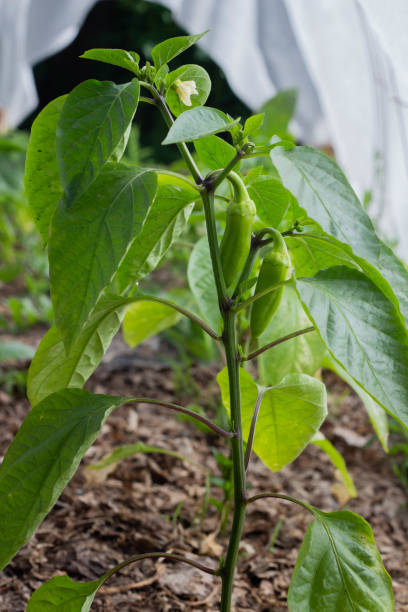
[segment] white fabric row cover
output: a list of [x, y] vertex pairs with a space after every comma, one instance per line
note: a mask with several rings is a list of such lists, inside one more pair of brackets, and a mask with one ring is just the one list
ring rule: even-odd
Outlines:
[[408, 260], [408, 0], [246, 0], [158, 0], [171, 10], [174, 19], [191, 34], [211, 29], [199, 43], [222, 68], [233, 90], [253, 110], [258, 109], [264, 101], [280, 90], [295, 87], [299, 91], [298, 109], [291, 129], [302, 142], [316, 146], [330, 143], [334, 148], [337, 159], [360, 196], [370, 190], [372, 197], [370, 212], [378, 221], [385, 236], [397, 240], [399, 254]]
[[[279, 90], [294, 87], [299, 91], [298, 107], [292, 129], [300, 141], [317, 146], [330, 143], [334, 149], [338, 160], [361, 197], [365, 191], [372, 191], [373, 201], [370, 211], [377, 219], [385, 235], [398, 241], [399, 253], [408, 261], [408, 133], [408, 0], [257, 0], [158, 0], [172, 11], [174, 19], [189, 33], [197, 33], [209, 28], [209, 32], [199, 43], [223, 69], [233, 90], [253, 111]], [[97, 0], [0, 0], [0, 109], [5, 110], [7, 125], [16, 126], [36, 107], [37, 99], [31, 68], [35, 63], [61, 49], [72, 41], [87, 13]]]

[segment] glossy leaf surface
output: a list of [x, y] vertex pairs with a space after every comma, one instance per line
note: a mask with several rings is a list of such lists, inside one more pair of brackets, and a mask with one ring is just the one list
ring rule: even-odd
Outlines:
[[50, 241], [50, 272], [51, 292], [55, 313], [56, 324], [60, 331], [67, 347], [74, 342], [104, 290], [111, 282], [124, 257], [143, 226], [147, 212], [155, 195], [156, 185], [155, 174], [151, 171], [129, 167], [117, 164], [108, 166], [88, 190], [68, 209], [62, 201], [53, 218]]
[[392, 304], [374, 284], [360, 272], [341, 266], [337, 266], [321, 272], [311, 278], [296, 279], [296, 284], [302, 302], [332, 356], [340, 363], [356, 382], [399, 421], [408, 427], [408, 344], [406, 331], [397, 312]]
[[29, 203], [33, 213], [33, 218], [45, 244], [48, 240], [48, 235], [51, 218], [63, 193], [56, 154], [56, 133], [59, 117], [67, 97], [66, 95], [55, 99], [42, 110], [33, 122], [30, 139], [27, 151], [25, 178], [25, 187]]
[[88, 50], [79, 57], [86, 59], [94, 60], [124, 68], [138, 75], [139, 73], [139, 68], [138, 66], [140, 57], [136, 52], [119, 49], [108, 49], [97, 48]]
[[[270, 385], [280, 382], [285, 375], [292, 373], [302, 373], [310, 375], [314, 375], [321, 365], [326, 349], [317, 332], [313, 331], [296, 337], [276, 346], [261, 354], [258, 359], [260, 378], [263, 384]], [[267, 328], [259, 338], [259, 345], [262, 346], [296, 331], [306, 328], [312, 325], [301, 304], [293, 288], [285, 286], [281, 302], [278, 309]]]
[[67, 203], [71, 204], [77, 198], [82, 195], [96, 178], [117, 147], [132, 121], [138, 104], [140, 87], [138, 80], [134, 79], [130, 82], [120, 85], [110, 82], [102, 82], [95, 80], [85, 81], [73, 89], [68, 96], [62, 109], [57, 129], [56, 148], [61, 180], [67, 196]]
[[174, 58], [186, 50], [200, 40], [200, 38], [209, 30], [196, 35], [183, 36], [173, 37], [162, 42], [153, 47], [152, 52], [152, 56], [155, 67], [159, 69], [162, 65], [166, 64]]
[[126, 343], [133, 348], [145, 340], [174, 325], [180, 320], [181, 314], [167, 305], [150, 301], [139, 301], [129, 306], [125, 315], [123, 323], [123, 336]]
[[67, 353], [59, 329], [54, 326], [46, 333], [39, 346], [29, 369], [27, 379], [27, 394], [30, 401], [33, 406], [52, 393], [68, 387], [74, 387], [81, 388], [92, 373], [96, 370], [119, 327], [124, 314], [126, 299], [119, 296], [107, 296], [103, 295], [99, 301], [92, 315], [79, 336]]
[[238, 122], [230, 119], [226, 114], [219, 110], [211, 107], [198, 106], [190, 110], [183, 112], [174, 122], [162, 144], [166, 145], [192, 141], [214, 134], [221, 132], [229, 131]]
[[0, 567], [3, 568], [32, 534], [53, 506], [64, 488], [75, 472], [83, 455], [95, 439], [110, 412], [126, 401], [124, 398], [90, 394], [87, 390], [71, 389], [58, 392], [46, 398], [30, 411], [9, 448], [0, 467]]
[[[195, 148], [200, 159], [208, 168], [210, 170], [221, 169], [228, 165], [228, 164], [234, 157], [236, 153], [235, 148], [224, 140], [212, 134], [211, 136], [205, 137], [198, 140], [194, 143]], [[239, 168], [239, 164], [237, 164], [236, 168]]]
[[[327, 414], [327, 402], [325, 386], [315, 378], [302, 374], [291, 374], [285, 377], [279, 384], [269, 387], [259, 389], [249, 373], [241, 369], [241, 393], [243, 438], [247, 440], [256, 401], [259, 393], [263, 393], [257, 424], [253, 447], [255, 452], [264, 463], [273, 471], [278, 471], [295, 459], [312, 439], [320, 427]], [[230, 403], [227, 370], [223, 369], [217, 376], [217, 380], [220, 387], [224, 406], [229, 410]]]
[[150, 208], [139, 236], [133, 243], [121, 265], [117, 275], [120, 291], [124, 290], [128, 285], [141, 279], [158, 266], [177, 237], [185, 230], [192, 208], [192, 203], [199, 197], [197, 191], [181, 180], [171, 176], [158, 173], [158, 186], [156, 196]]
[[353, 513], [345, 511], [326, 513], [311, 507], [315, 519], [309, 526], [297, 559], [288, 594], [288, 603], [290, 612], [383, 612], [392, 612], [394, 608], [391, 580], [384, 567], [380, 555], [376, 546], [371, 528], [363, 518]]
[[98, 589], [105, 580], [105, 576], [98, 580], [87, 582], [76, 582], [66, 575], [55, 577], [45, 583], [38, 589], [34, 592], [27, 605], [26, 612], [54, 612], [57, 610], [65, 612], [88, 612], [90, 609], [95, 596]]
[[392, 288], [398, 301], [402, 313], [408, 323], [408, 272], [403, 264], [377, 236], [372, 223], [359, 201], [343, 173], [334, 161], [322, 153], [309, 147], [296, 147], [290, 151], [274, 149], [271, 156], [278, 169], [285, 185], [298, 200], [300, 206], [305, 209], [308, 215], [321, 226], [324, 232], [350, 247], [357, 258], [357, 262], [368, 276], [385, 292], [389, 299], [393, 299]]

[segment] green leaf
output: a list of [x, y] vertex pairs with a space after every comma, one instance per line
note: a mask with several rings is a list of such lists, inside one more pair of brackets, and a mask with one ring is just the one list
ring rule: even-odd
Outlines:
[[[176, 70], [169, 73], [166, 78], [166, 84], [167, 88], [166, 101], [172, 113], [177, 117], [183, 112], [190, 108], [205, 104], [211, 90], [211, 80], [206, 70], [199, 65], [189, 64], [181, 67]], [[196, 86], [197, 94], [193, 94], [190, 99], [191, 104], [187, 105], [182, 102], [177, 92], [175, 83], [177, 80], [184, 81], [194, 81]]]
[[60, 494], [75, 472], [83, 455], [95, 439], [111, 411], [125, 402], [126, 398], [95, 395], [83, 390], [71, 389], [58, 392], [46, 398], [35, 407], [29, 413], [8, 450], [0, 467], [0, 569], [4, 568], [19, 549], [31, 536], [55, 503]]
[[315, 445], [328, 455], [328, 456], [335, 467], [340, 473], [347, 491], [350, 498], [357, 497], [357, 492], [352, 477], [348, 470], [345, 462], [342, 456], [329, 440], [319, 431], [310, 442]]
[[90, 188], [68, 209], [63, 201], [58, 208], [52, 222], [50, 241], [50, 280], [56, 325], [60, 330], [67, 349], [75, 340], [104, 290], [111, 282], [124, 257], [143, 226], [147, 212], [155, 194], [156, 180], [154, 172], [117, 164], [107, 166]]
[[[244, 440], [248, 439], [255, 404], [259, 392], [263, 394], [253, 446], [255, 452], [264, 463], [273, 471], [278, 471], [295, 459], [308, 444], [319, 429], [327, 414], [327, 402], [325, 386], [315, 378], [302, 374], [291, 374], [285, 377], [279, 384], [265, 388], [258, 388], [251, 376], [247, 371], [240, 369], [241, 384], [242, 422]], [[217, 375], [217, 380], [221, 390], [223, 404], [229, 412], [230, 404], [228, 376], [226, 368]]]
[[131, 71], [138, 76], [140, 72], [139, 65], [140, 56], [135, 51], [127, 51], [120, 49], [109, 49], [98, 48], [89, 50], [80, 56], [82, 58], [99, 61], [124, 68]]
[[56, 153], [56, 132], [60, 114], [67, 97], [64, 95], [52, 101], [41, 111], [32, 124], [30, 140], [27, 151], [25, 177], [24, 183], [28, 200], [33, 214], [33, 218], [45, 244], [48, 240], [48, 235], [50, 222], [59, 201], [63, 194], [63, 189], [60, 179]]
[[57, 610], [65, 612], [88, 612], [91, 606], [98, 589], [106, 579], [105, 575], [98, 580], [88, 582], [78, 583], [65, 575], [63, 576], [57, 576], [48, 581], [33, 593], [27, 605], [26, 612], [54, 612]]
[[[221, 169], [227, 166], [229, 162], [233, 159], [236, 153], [235, 148], [224, 140], [214, 135], [213, 135], [199, 139], [194, 142], [194, 146], [201, 161], [207, 166], [209, 170]], [[239, 168], [239, 164], [237, 164], [237, 168]]]
[[125, 459], [141, 453], [148, 454], [164, 454], [176, 458], [180, 460], [199, 465], [187, 457], [177, 452], [165, 448], [147, 445], [142, 442], [139, 442], [127, 445], [123, 445], [116, 448], [110, 453], [102, 458], [97, 463], [88, 465], [86, 470], [103, 469], [110, 466], [114, 466], [119, 462]]
[[0, 341], [0, 363], [7, 361], [18, 360], [22, 360], [31, 359], [33, 356], [35, 351], [34, 351], [33, 347], [19, 341], [7, 340], [9, 341]]
[[128, 307], [123, 323], [123, 336], [126, 343], [133, 348], [145, 340], [174, 325], [180, 320], [181, 314], [165, 304], [147, 301], [139, 301]]
[[202, 237], [196, 244], [191, 254], [188, 266], [187, 275], [189, 286], [197, 303], [202, 316], [212, 328], [214, 331], [218, 330], [221, 322], [218, 305], [218, 298], [212, 270], [212, 267], [207, 237]]
[[239, 120], [232, 120], [226, 114], [219, 110], [214, 108], [202, 106], [198, 106], [184, 112], [175, 120], [162, 144], [165, 145], [193, 141], [214, 134], [231, 130], [232, 127], [237, 124]]
[[315, 519], [309, 526], [297, 559], [288, 594], [288, 604], [290, 612], [367, 612], [392, 612], [394, 608], [391, 580], [383, 565], [380, 555], [376, 546], [371, 528], [363, 518], [353, 513], [345, 511], [326, 513], [310, 507]]
[[191, 46], [198, 42], [202, 36], [208, 32], [208, 30], [196, 35], [182, 36], [174, 37], [161, 42], [152, 48], [152, 56], [154, 65], [158, 70], [162, 65], [166, 64], [178, 55], [184, 52]]
[[313, 276], [319, 271], [323, 269], [339, 265], [343, 265], [359, 269], [361, 269], [355, 258], [348, 248], [338, 241], [332, 239], [323, 232], [318, 225], [312, 222], [304, 233], [289, 236], [285, 238], [287, 245], [290, 250], [291, 257], [295, 272], [296, 277]]
[[255, 140], [260, 143], [269, 142], [273, 135], [279, 135], [286, 136], [288, 129], [289, 123], [295, 111], [297, 100], [297, 89], [289, 89], [278, 93], [277, 95], [269, 100], [261, 107], [260, 112], [264, 114], [264, 117], [260, 132], [256, 136]]
[[96, 178], [117, 147], [132, 121], [137, 108], [139, 97], [139, 82], [134, 78], [131, 82], [120, 85], [110, 82], [102, 82], [95, 80], [88, 80], [75, 87], [68, 96], [62, 110], [57, 129], [56, 149], [62, 184], [66, 192], [68, 205], [81, 196]]
[[198, 195], [197, 191], [176, 177], [158, 173], [158, 187], [155, 199], [150, 208], [141, 232], [130, 248], [117, 274], [120, 291], [126, 289], [129, 285], [141, 279], [158, 266], [172, 244], [185, 229], [192, 209], [192, 202], [197, 199]]
[[408, 323], [408, 272], [404, 265], [376, 235], [372, 223], [341, 170], [334, 161], [322, 153], [309, 147], [296, 147], [289, 151], [274, 149], [272, 153], [273, 161], [277, 166], [285, 185], [293, 194], [312, 219], [318, 223], [325, 232], [351, 248], [357, 263], [388, 297], [396, 303], [392, 288], [398, 300], [402, 314]]
[[388, 452], [388, 442], [389, 428], [387, 415], [385, 411], [369, 394], [364, 391], [360, 385], [356, 383], [354, 379], [345, 371], [343, 367], [328, 355], [326, 355], [322, 363], [322, 367], [332, 370], [334, 372], [348, 384], [359, 396], [367, 412], [372, 425], [376, 433], [385, 452]]
[[292, 226], [296, 215], [297, 204], [291, 193], [284, 187], [281, 180], [270, 175], [261, 174], [263, 175], [255, 175], [253, 179], [247, 185], [248, 193], [256, 205], [258, 217], [264, 222], [266, 226], [271, 226], [282, 231], [286, 230]]
[[[302, 373], [310, 375], [314, 375], [321, 365], [326, 349], [316, 331], [295, 337], [276, 346], [261, 354], [258, 359], [260, 378], [263, 384], [276, 384], [281, 381], [284, 376], [291, 373]], [[294, 289], [290, 287], [285, 287], [282, 296], [281, 302], [278, 309], [267, 328], [259, 340], [259, 346], [265, 345], [284, 336], [312, 325], [302, 307]]]
[[247, 118], [244, 125], [243, 133], [243, 137], [247, 137], [252, 135], [258, 132], [262, 125], [264, 118], [264, 112], [259, 114], [253, 115]]
[[395, 418], [408, 428], [408, 343], [406, 330], [397, 311], [392, 304], [376, 286], [360, 272], [342, 266], [338, 266], [320, 272], [312, 278], [297, 279], [296, 284], [302, 303], [334, 359], [346, 370], [355, 381]]
[[89, 377], [96, 369], [120, 326], [128, 301], [119, 296], [103, 295], [98, 302], [92, 315], [79, 336], [67, 353], [59, 329], [54, 326], [46, 333], [39, 346], [28, 371], [27, 382], [27, 396], [33, 406], [49, 395], [64, 388], [73, 387], [81, 388]]

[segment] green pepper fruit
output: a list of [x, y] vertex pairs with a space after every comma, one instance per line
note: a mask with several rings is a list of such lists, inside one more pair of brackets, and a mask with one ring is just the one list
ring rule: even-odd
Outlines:
[[[276, 230], [272, 230], [273, 234], [273, 247], [264, 258], [260, 270], [254, 294], [262, 292], [288, 279], [290, 275], [291, 267], [290, 257], [284, 240], [281, 234]], [[283, 291], [283, 286], [260, 298], [253, 303], [250, 322], [251, 334], [253, 338], [259, 337], [267, 327], [278, 307], [280, 303]]]
[[256, 206], [249, 196], [245, 186], [242, 180], [235, 172], [231, 172], [228, 177], [233, 187], [234, 195], [227, 208], [226, 215], [226, 225], [220, 248], [221, 252], [221, 259], [224, 276], [227, 288], [234, 287], [238, 281], [251, 247], [251, 235], [256, 213]]

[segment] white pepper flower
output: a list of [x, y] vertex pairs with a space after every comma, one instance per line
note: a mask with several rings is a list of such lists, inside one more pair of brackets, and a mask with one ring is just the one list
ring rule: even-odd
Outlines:
[[176, 89], [176, 92], [181, 102], [187, 106], [192, 106], [191, 96], [198, 93], [196, 86], [195, 80], [187, 81], [182, 81], [179, 79], [177, 79], [174, 84]]

